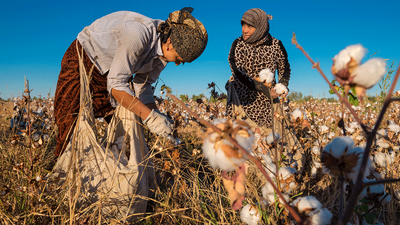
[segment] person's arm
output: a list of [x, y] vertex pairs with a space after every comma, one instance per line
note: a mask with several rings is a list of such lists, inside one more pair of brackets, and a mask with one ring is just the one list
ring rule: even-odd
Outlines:
[[141, 102], [138, 98], [134, 97], [126, 92], [124, 91], [120, 91], [112, 88], [111, 93], [116, 101], [124, 107], [138, 116], [143, 120], [145, 120], [148, 116], [153, 108], [153, 107], [150, 103], [149, 105], [151, 108]]
[[255, 91], [259, 91], [263, 93], [269, 98], [275, 98], [275, 93], [272, 97], [270, 88], [263, 83], [256, 79], [252, 79], [252, 78], [240, 72], [236, 66], [235, 59], [235, 50], [238, 40], [237, 38], [232, 44], [228, 59], [232, 72], [234, 75], [235, 79], [237, 79], [251, 90]]
[[[284, 84], [287, 88], [289, 91], [288, 86], [289, 82], [291, 73], [290, 65], [288, 60], [288, 56], [286, 50], [281, 41], [278, 41], [278, 45], [279, 45], [281, 51], [279, 55], [278, 54], [277, 66], [279, 83], [280, 83]], [[288, 94], [287, 92], [285, 96]]]

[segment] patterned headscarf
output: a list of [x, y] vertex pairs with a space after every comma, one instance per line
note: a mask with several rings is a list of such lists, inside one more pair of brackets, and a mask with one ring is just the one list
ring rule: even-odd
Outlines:
[[173, 46], [180, 57], [186, 62], [191, 62], [198, 58], [202, 54], [206, 47], [208, 40], [208, 35], [206, 30], [203, 24], [191, 15], [193, 8], [189, 7], [186, 7], [181, 10], [170, 13], [169, 18], [158, 26], [157, 31], [161, 33], [161, 40], [164, 44], [169, 37]]
[[267, 14], [261, 9], [257, 8], [253, 8], [245, 12], [241, 20], [241, 24], [245, 23], [252, 26], [256, 28], [255, 32], [244, 42], [250, 43], [253, 43], [258, 41], [265, 37], [269, 32], [269, 20], [272, 20], [272, 16]]

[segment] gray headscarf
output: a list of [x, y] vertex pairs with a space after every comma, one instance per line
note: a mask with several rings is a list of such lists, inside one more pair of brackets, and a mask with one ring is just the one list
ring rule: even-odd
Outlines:
[[241, 24], [245, 23], [252, 26], [256, 28], [255, 32], [244, 42], [250, 43], [253, 43], [258, 41], [265, 37], [269, 32], [269, 20], [272, 20], [272, 16], [267, 14], [261, 9], [257, 8], [253, 8], [245, 12], [241, 20]]
[[170, 13], [169, 18], [158, 26], [157, 31], [161, 33], [161, 40], [164, 44], [169, 37], [173, 46], [180, 57], [186, 62], [192, 62], [202, 54], [206, 47], [208, 40], [208, 35], [206, 30], [203, 24], [191, 15], [193, 8], [189, 7], [186, 7], [181, 10]]

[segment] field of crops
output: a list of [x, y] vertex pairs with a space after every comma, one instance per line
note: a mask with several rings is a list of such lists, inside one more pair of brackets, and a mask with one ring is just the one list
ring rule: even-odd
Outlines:
[[[265, 175], [266, 172], [294, 212], [303, 221], [311, 221], [316, 224], [336, 224], [340, 213], [343, 213], [355, 188], [355, 181], [368, 137], [365, 132], [371, 132], [377, 122], [383, 106], [382, 101], [364, 103], [352, 109], [365, 127], [361, 127], [349, 110], [339, 102], [329, 102], [315, 99], [302, 103], [291, 102], [285, 106], [286, 117], [290, 119], [290, 127], [304, 147], [301, 153], [306, 162], [300, 171], [296, 162], [289, 164], [285, 163], [290, 154], [283, 155], [282, 142], [268, 140], [267, 136], [254, 135], [254, 143], [251, 154], [253, 160], [248, 159], [244, 164], [245, 180], [229, 179], [236, 182], [233, 186], [226, 182], [231, 174], [211, 167], [208, 159], [204, 158], [203, 138], [210, 129], [205, 122], [215, 122], [225, 117], [225, 105], [224, 101], [190, 100], [183, 103], [168, 96], [158, 102], [159, 109], [175, 120], [175, 125], [180, 143], [176, 145], [167, 140], [161, 139], [147, 132], [146, 138], [153, 156], [157, 177], [157, 187], [150, 201], [148, 212], [138, 223], [145, 224], [231, 224], [235, 223], [262, 224], [293, 224], [296, 218], [279, 197]], [[22, 98], [16, 98], [11, 102], [1, 102], [0, 165], [1, 172], [0, 179], [0, 220], [2, 224], [60, 224], [73, 222], [75, 224], [110, 223], [114, 221], [104, 221], [98, 212], [83, 208], [77, 209], [73, 215], [66, 195], [47, 181], [46, 176], [51, 171], [56, 159], [53, 155], [56, 129], [52, 113], [53, 103], [51, 97], [32, 101]], [[368, 175], [365, 179], [376, 181], [399, 178], [400, 114], [400, 105], [398, 101], [391, 101], [372, 141], [367, 167]], [[350, 215], [350, 224], [372, 224], [375, 220], [385, 224], [397, 224], [399, 220], [399, 212], [400, 186], [395, 182], [381, 183], [365, 188], [357, 198]], [[328, 147], [336, 144], [353, 147], [362, 146], [361, 151], [347, 149], [342, 153], [329, 152]], [[108, 125], [103, 120], [98, 118], [96, 126], [100, 137]], [[337, 169], [337, 163], [350, 167], [350, 171], [340, 173]], [[327, 154], [341, 154], [338, 162]], [[240, 203], [237, 209], [233, 203], [236, 199]], [[235, 200], [232, 191], [239, 195]], [[240, 185], [244, 185], [244, 191], [240, 191]], [[260, 171], [260, 164], [265, 170]]]

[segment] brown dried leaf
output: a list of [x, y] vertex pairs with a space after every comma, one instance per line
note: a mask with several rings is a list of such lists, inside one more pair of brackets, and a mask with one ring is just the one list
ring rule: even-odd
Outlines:
[[239, 152], [238, 150], [237, 150], [232, 146], [225, 144], [222, 143], [220, 146], [220, 148], [224, 153], [227, 158], [241, 158], [242, 156]]
[[242, 207], [242, 203], [245, 197], [244, 198], [245, 192], [245, 169], [244, 165], [237, 167], [235, 174], [231, 177], [230, 178], [226, 176], [226, 171], [225, 174], [224, 172], [222, 177], [224, 186], [228, 192], [228, 196], [231, 201], [231, 205], [233, 210], [238, 210]]

